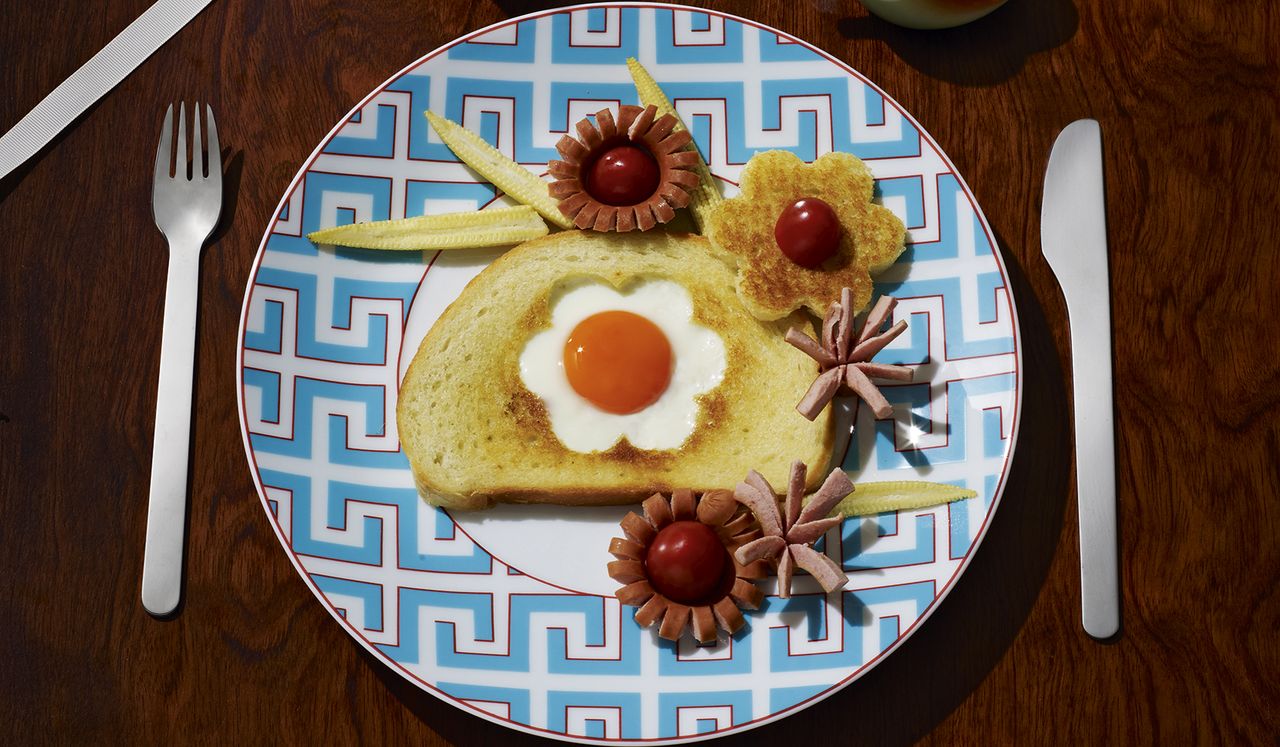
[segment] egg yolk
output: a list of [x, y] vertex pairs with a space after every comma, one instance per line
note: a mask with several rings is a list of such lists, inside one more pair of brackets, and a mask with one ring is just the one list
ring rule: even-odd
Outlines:
[[670, 383], [673, 366], [673, 355], [670, 343], [659, 327], [647, 318], [632, 312], [613, 310], [595, 314], [581, 321], [572, 331], [565, 345], [563, 360], [568, 380], [574, 391], [600, 409], [615, 414], [628, 414], [640, 411], [657, 401]]

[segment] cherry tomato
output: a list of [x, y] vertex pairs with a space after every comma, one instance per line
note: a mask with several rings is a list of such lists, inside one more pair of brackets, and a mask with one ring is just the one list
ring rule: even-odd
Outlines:
[[676, 521], [660, 530], [648, 549], [645, 562], [650, 582], [656, 590], [674, 602], [690, 605], [715, 601], [709, 597], [723, 586], [726, 567], [732, 565], [727, 551], [712, 528], [697, 521]]
[[798, 265], [811, 269], [815, 269], [837, 252], [841, 233], [841, 226], [833, 209], [820, 198], [806, 197], [794, 202], [783, 210], [775, 225], [775, 239], [782, 253]]
[[642, 147], [624, 143], [608, 147], [589, 165], [584, 174], [584, 186], [588, 194], [604, 204], [615, 206], [626, 206], [639, 204], [652, 196], [659, 185], [660, 171], [656, 159]]

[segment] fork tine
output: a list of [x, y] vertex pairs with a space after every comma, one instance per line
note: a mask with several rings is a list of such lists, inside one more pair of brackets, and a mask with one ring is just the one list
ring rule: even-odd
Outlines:
[[168, 178], [171, 164], [172, 127], [173, 107], [171, 103], [166, 111], [158, 144], [154, 169], [153, 182], [159, 182], [164, 178]]
[[207, 149], [208, 179], [216, 185], [219, 191], [221, 190], [221, 180], [222, 176], [220, 148], [215, 119], [211, 106], [206, 103], [206, 120], [208, 143]]
[[174, 161], [175, 167], [174, 172], [177, 179], [187, 179], [187, 155], [185, 102], [182, 102], [179, 107], [178, 131], [177, 138], [177, 148]]
[[204, 178], [204, 150], [202, 140], [200, 122], [200, 106], [198, 100], [193, 106], [192, 127], [192, 148], [191, 152], [192, 164], [192, 180], [200, 180]]

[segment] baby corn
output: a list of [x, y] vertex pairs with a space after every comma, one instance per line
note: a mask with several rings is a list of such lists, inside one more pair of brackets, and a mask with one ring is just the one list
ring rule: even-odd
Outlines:
[[[689, 208], [700, 231], [704, 232], [712, 209], [722, 200], [719, 190], [702, 154], [698, 152], [695, 142], [691, 142], [684, 148], [699, 154], [693, 170], [699, 177], [699, 184], [691, 193]], [[686, 129], [677, 112], [667, 97], [646, 69], [634, 58], [627, 58], [627, 64], [637, 90], [639, 99], [643, 106], [654, 105], [657, 109], [656, 117], [668, 113], [675, 117], [678, 123], [676, 129]]]
[[952, 502], [978, 496], [975, 491], [947, 484], [922, 481], [888, 481], [884, 482], [856, 482], [854, 492], [842, 500], [832, 509], [831, 514], [842, 513], [846, 516], [864, 516], [894, 511], [918, 509]]
[[551, 197], [546, 183], [541, 179], [491, 146], [479, 136], [467, 130], [459, 124], [427, 110], [426, 117], [443, 141], [458, 158], [498, 188], [514, 199], [533, 208], [545, 218], [561, 228], [573, 228], [573, 223], [559, 211], [557, 200]]
[[393, 250], [434, 250], [485, 247], [519, 243], [548, 234], [547, 225], [533, 208], [523, 205], [478, 211], [421, 216], [403, 219], [359, 223], [318, 230], [307, 235], [315, 243], [361, 248]]

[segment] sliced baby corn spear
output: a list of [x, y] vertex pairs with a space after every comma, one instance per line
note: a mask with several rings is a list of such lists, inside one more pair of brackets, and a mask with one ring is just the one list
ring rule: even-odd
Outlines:
[[517, 243], [548, 234], [548, 228], [541, 216], [531, 207], [523, 205], [488, 210], [421, 216], [403, 219], [357, 223], [319, 230], [307, 235], [315, 243], [361, 248], [395, 250], [432, 250], [485, 247]]
[[550, 196], [547, 185], [544, 181], [488, 144], [484, 139], [466, 129], [459, 124], [426, 110], [426, 117], [443, 141], [458, 158], [494, 185], [512, 198], [535, 209], [545, 218], [561, 228], [573, 228], [573, 223], [558, 209], [558, 201]]
[[[706, 162], [692, 140], [684, 149], [698, 153], [698, 158], [693, 170], [700, 180], [698, 186], [692, 190], [689, 208], [700, 231], [704, 231], [712, 208], [721, 201], [722, 197]], [[677, 130], [686, 129], [677, 112], [665, 94], [642, 64], [634, 58], [627, 58], [627, 64], [637, 90], [639, 99], [643, 106], [653, 105], [657, 108], [656, 116], [660, 117], [664, 114], [670, 114], [677, 119]]]
[[856, 482], [854, 492], [842, 500], [832, 509], [831, 514], [843, 513], [846, 517], [871, 515], [893, 511], [908, 510], [940, 505], [977, 496], [976, 491], [947, 484], [923, 481], [887, 481], [883, 482]]

